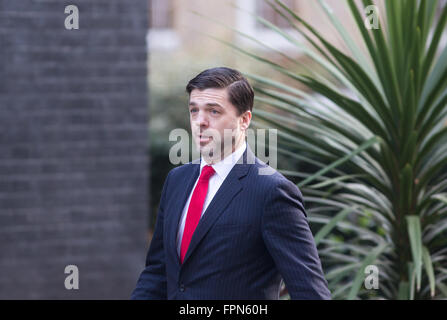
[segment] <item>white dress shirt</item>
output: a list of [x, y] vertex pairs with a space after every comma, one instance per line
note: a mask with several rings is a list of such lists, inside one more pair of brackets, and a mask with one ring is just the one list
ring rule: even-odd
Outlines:
[[[242, 146], [241, 146], [230, 155], [225, 158], [219, 162], [212, 165], [213, 169], [215, 170], [215, 174], [210, 178], [207, 193], [201, 214], [201, 218], [222, 184], [234, 166], [242, 156], [246, 149], [246, 144], [245, 140]], [[192, 195], [196, 186], [203, 168], [203, 167], [207, 165], [203, 157], [201, 157], [200, 170], [199, 176], [196, 181], [194, 185], [183, 209], [178, 230], [177, 237], [177, 250], [178, 256], [180, 256], [181, 242], [183, 235], [188, 210]]]

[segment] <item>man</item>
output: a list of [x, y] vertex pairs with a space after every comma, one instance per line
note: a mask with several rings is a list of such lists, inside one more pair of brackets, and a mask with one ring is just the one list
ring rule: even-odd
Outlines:
[[[201, 154], [200, 162], [183, 165], [170, 171], [163, 188], [154, 235], [148, 253], [145, 267], [132, 294], [132, 299], [239, 299], [278, 299], [282, 278], [292, 299], [330, 299], [330, 295], [306, 216], [301, 194], [296, 185], [255, 157], [245, 141], [247, 129], [251, 121], [254, 96], [253, 90], [248, 82], [238, 71], [227, 68], [215, 68], [204, 71], [188, 83], [190, 121], [193, 138]], [[265, 174], [269, 168], [272, 174]]]

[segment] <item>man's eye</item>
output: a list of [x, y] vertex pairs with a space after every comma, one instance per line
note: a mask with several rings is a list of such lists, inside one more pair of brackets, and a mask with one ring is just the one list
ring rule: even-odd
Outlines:
[[221, 112], [217, 112], [219, 111], [213, 109], [211, 112], [214, 114], [218, 114]]
[[196, 109], [192, 109], [191, 108], [190, 113], [193, 113], [197, 111]]

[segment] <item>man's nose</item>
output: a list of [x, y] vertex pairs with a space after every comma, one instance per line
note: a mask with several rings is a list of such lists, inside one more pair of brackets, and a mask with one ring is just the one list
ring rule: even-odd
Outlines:
[[208, 124], [208, 119], [206, 113], [202, 111], [199, 111], [197, 117], [197, 125], [201, 127], [203, 126], [207, 126]]

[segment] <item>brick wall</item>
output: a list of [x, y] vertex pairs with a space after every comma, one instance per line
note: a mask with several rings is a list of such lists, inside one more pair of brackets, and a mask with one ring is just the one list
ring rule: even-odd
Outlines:
[[[147, 0], [75, 0], [71, 1], [49, 0], [0, 0], [0, 299], [49, 299], [128, 298], [143, 267], [146, 248], [147, 215], [148, 205], [147, 105], [146, 60]], [[79, 269], [79, 290], [66, 290], [64, 285], [66, 265], [77, 265]], [[75, 4], [79, 9], [79, 30], [65, 30], [65, 6]]]

